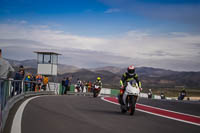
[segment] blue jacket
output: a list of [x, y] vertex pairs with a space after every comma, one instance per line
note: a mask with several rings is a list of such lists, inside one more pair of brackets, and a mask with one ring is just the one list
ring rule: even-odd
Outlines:
[[25, 76], [19, 73], [21, 72], [17, 72], [15, 75], [14, 80], [23, 80], [24, 77]]
[[65, 86], [68, 86], [69, 82], [69, 80], [65, 80]]

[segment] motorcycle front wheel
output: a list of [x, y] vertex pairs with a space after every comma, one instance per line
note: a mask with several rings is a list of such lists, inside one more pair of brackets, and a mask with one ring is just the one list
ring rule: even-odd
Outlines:
[[136, 102], [137, 100], [137, 96], [129, 96], [129, 106], [130, 104], [129, 109], [130, 115], [134, 115]]
[[94, 90], [93, 95], [94, 98], [97, 97], [97, 93], [96, 90]]

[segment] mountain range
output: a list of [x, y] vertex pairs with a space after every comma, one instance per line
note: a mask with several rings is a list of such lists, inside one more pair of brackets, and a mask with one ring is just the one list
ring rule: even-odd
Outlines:
[[[149, 67], [138, 67], [137, 69], [136, 67], [136, 72], [139, 76], [140, 81], [141, 80], [143, 88], [176, 88], [183, 87], [193, 89], [200, 89], [200, 72], [181, 72]], [[104, 87], [119, 88], [119, 83], [121, 76], [125, 71], [126, 73], [126, 68], [122, 68], [111, 66], [102, 67], [98, 68], [79, 68], [75, 66], [71, 65], [59, 64], [58, 67], [58, 73], [57, 80], [60, 82], [63, 78], [64, 77], [73, 77], [72, 82], [75, 83], [78, 78], [85, 81], [90, 81], [94, 82], [98, 76], [102, 78], [102, 81], [104, 85]], [[37, 70], [37, 61], [35, 60], [27, 60], [19, 61], [7, 59], [10, 63], [16, 69], [16, 71], [18, 66], [22, 65], [26, 68], [26, 72], [30, 72], [34, 74], [36, 74]]]

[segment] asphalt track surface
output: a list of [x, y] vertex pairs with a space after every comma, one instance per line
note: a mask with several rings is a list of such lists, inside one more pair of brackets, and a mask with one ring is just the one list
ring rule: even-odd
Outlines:
[[[168, 133], [172, 132], [181, 133], [200, 133], [200, 126], [198, 126], [169, 119], [149, 114], [142, 112], [136, 110], [135, 115], [131, 116], [127, 114], [121, 114], [120, 111], [119, 106], [114, 104], [110, 103], [104, 101], [99, 98], [95, 98], [87, 96], [82, 96], [68, 95], [66, 96], [46, 96], [37, 98], [30, 101], [25, 108], [23, 113], [22, 120], [22, 133]], [[185, 103], [174, 101], [151, 100], [145, 99], [140, 99], [139, 103], [170, 109], [174, 111], [179, 111], [184, 110], [181, 112], [200, 116], [200, 104]]]

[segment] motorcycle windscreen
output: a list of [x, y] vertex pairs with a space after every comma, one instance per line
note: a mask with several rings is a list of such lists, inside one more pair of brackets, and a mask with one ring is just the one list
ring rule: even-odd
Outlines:
[[127, 93], [137, 95], [139, 95], [140, 91], [139, 88], [135, 87], [133, 87], [128, 81], [128, 84], [126, 88]]

